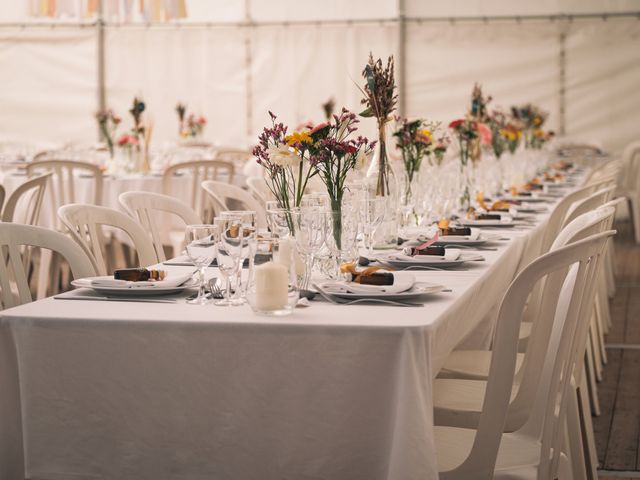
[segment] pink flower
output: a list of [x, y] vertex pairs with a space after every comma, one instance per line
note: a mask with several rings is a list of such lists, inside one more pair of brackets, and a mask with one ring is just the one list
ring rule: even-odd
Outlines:
[[491, 130], [486, 124], [477, 122], [477, 128], [476, 126], [481, 142], [481, 144], [486, 145], [490, 145], [492, 141], [492, 134]]
[[312, 128], [309, 134], [313, 135], [315, 133], [327, 127], [328, 125], [328, 123], [324, 122], [322, 123], [321, 123]]

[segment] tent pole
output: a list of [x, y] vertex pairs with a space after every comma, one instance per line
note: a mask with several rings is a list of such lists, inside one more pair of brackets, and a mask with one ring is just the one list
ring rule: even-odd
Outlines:
[[399, 75], [399, 97], [398, 112], [400, 116], [406, 116], [406, 84], [407, 86], [406, 77], [407, 79], [406, 44], [407, 39], [406, 30], [407, 26], [406, 23], [405, 0], [398, 0], [398, 19], [399, 39], [397, 68]]
[[[105, 65], [105, 33], [104, 10], [104, 0], [98, 0], [98, 5], [96, 25], [97, 49], [97, 95], [98, 111], [106, 110]], [[98, 128], [100, 141], [104, 140], [102, 131]]]
[[566, 54], [566, 42], [567, 36], [565, 24], [561, 24], [561, 32], [559, 38], [559, 115], [558, 114], [559, 121], [559, 134], [563, 137], [566, 133]]
[[[253, 110], [253, 106], [252, 65], [253, 61], [252, 56], [251, 29], [247, 28], [245, 31], [245, 70], [246, 74], [245, 78], [246, 100], [246, 132], [247, 139], [250, 139], [252, 134]], [[252, 25], [251, 8], [251, 0], [244, 0], [245, 16], [245, 25]]]

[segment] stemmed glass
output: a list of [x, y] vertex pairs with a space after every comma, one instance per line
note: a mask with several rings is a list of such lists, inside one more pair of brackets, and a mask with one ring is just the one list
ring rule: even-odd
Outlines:
[[185, 232], [186, 251], [190, 261], [194, 263], [198, 270], [200, 283], [198, 295], [195, 299], [186, 301], [187, 303], [194, 304], [203, 305], [208, 303], [205, 294], [205, 273], [206, 269], [211, 263], [216, 255], [216, 245], [218, 237], [218, 228], [214, 225], [187, 225]]
[[[253, 273], [256, 242], [256, 227], [257, 215], [256, 211], [240, 210], [226, 211], [221, 213], [221, 218], [229, 218], [238, 217], [242, 220], [243, 227], [242, 248], [241, 253], [240, 264], [236, 276], [236, 286], [233, 299], [235, 303], [240, 304], [246, 303], [246, 289]], [[248, 262], [248, 276], [244, 284], [242, 281], [243, 264], [246, 259]]]
[[365, 237], [365, 246], [367, 250], [367, 255], [371, 256], [373, 250], [374, 236], [378, 226], [380, 225], [384, 217], [385, 209], [385, 197], [380, 197], [367, 193], [361, 201], [361, 205], [362, 225]]
[[304, 257], [305, 265], [305, 272], [302, 284], [302, 289], [307, 289], [311, 275], [315, 256], [324, 245], [326, 233], [326, 213], [318, 208], [305, 208], [291, 213], [295, 230], [295, 242], [298, 252]]
[[220, 233], [217, 248], [217, 260], [219, 271], [226, 283], [225, 298], [215, 302], [215, 305], [222, 306], [240, 305], [231, 298], [231, 279], [237, 272], [240, 267], [240, 260], [243, 248], [243, 223], [241, 217], [229, 215], [225, 217], [217, 217], [215, 220], [216, 224], [220, 226]]

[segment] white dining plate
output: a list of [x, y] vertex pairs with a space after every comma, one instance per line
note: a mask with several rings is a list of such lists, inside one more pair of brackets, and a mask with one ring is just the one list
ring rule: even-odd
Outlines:
[[435, 267], [440, 268], [460, 265], [466, 262], [475, 261], [480, 261], [485, 260], [483, 256], [477, 253], [469, 252], [460, 252], [456, 259], [449, 256], [424, 255], [410, 256], [399, 253], [389, 254], [381, 259], [386, 263], [394, 267], [400, 268], [415, 267]]
[[[433, 244], [439, 246], [454, 245], [479, 246], [489, 242], [498, 240], [503, 237], [498, 234], [494, 234], [487, 232], [480, 232], [479, 229], [472, 228], [472, 235], [467, 235], [461, 236], [457, 235], [445, 236], [440, 236], [437, 241]], [[474, 230], [478, 230], [478, 234], [474, 235]]]
[[[415, 282], [415, 277], [413, 273], [407, 272], [392, 272], [394, 277], [393, 285], [376, 285], [362, 284], [354, 282], [340, 281], [328, 281], [321, 284], [321, 288], [328, 293], [334, 294], [337, 293], [360, 293], [364, 294], [371, 293], [380, 293], [395, 294], [410, 290], [413, 286]], [[379, 272], [385, 272], [383, 269]]]
[[506, 195], [500, 199], [507, 201], [518, 201], [530, 203], [540, 203], [552, 201], [552, 199], [548, 197], [543, 197], [534, 195], [532, 196], [523, 196], [517, 195], [519, 196]]
[[[419, 298], [425, 295], [439, 293], [447, 288], [441, 285], [425, 282], [416, 282], [411, 289], [399, 293], [379, 292], [360, 292], [354, 293], [346, 291], [334, 290], [325, 288], [325, 284], [318, 285], [325, 294], [338, 298], [350, 300], [371, 299], [381, 299], [395, 301], [405, 301]], [[396, 274], [405, 272], [395, 272]]]
[[103, 295], [120, 296], [138, 296], [143, 297], [165, 295], [178, 293], [186, 289], [197, 286], [197, 281], [192, 278], [177, 286], [175, 285], [164, 286], [159, 282], [155, 285], [141, 285], [133, 287], [129, 286], [99, 285], [91, 282], [110, 279], [113, 280], [113, 276], [105, 276], [103, 277], [92, 277], [73, 280], [70, 284], [77, 288], [89, 288]]

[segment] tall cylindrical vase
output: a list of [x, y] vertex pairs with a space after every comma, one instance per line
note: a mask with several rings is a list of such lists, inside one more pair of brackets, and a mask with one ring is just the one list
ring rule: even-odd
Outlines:
[[398, 189], [398, 183], [390, 162], [387, 149], [387, 123], [385, 122], [379, 129], [378, 143], [367, 173], [367, 183], [370, 194], [380, 197], [385, 199], [386, 208], [384, 217], [380, 225], [377, 229], [374, 241], [376, 248], [393, 248], [397, 246], [398, 230], [398, 206], [399, 200]]

